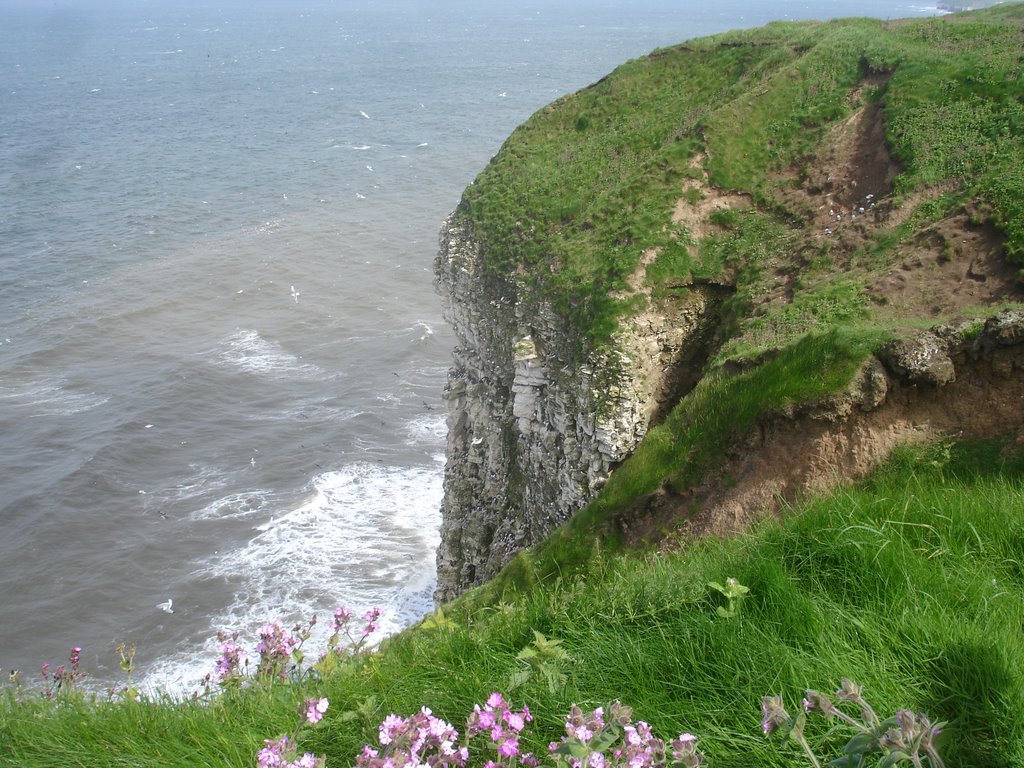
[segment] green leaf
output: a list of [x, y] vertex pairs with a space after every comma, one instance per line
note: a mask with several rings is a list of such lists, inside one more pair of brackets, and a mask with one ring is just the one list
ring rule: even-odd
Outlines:
[[516, 659], [528, 661], [533, 659], [537, 657], [538, 655], [537, 651], [533, 648], [528, 645], [517, 654]]
[[910, 761], [911, 759], [910, 755], [897, 749], [886, 756], [879, 764], [880, 768], [889, 768], [901, 762]]
[[510, 689], [518, 688], [530, 680], [534, 674], [532, 669], [526, 668], [528, 669], [521, 669], [513, 673], [510, 682]]
[[573, 741], [562, 743], [555, 751], [556, 754], [561, 754], [576, 758], [581, 760], [587, 757], [591, 752], [587, 745]]
[[788, 735], [790, 739], [798, 742], [801, 742], [803, 738], [803, 733], [806, 723], [807, 717], [805, 712], [800, 712], [794, 720]]
[[843, 753], [856, 753], [858, 754], [870, 751], [875, 748], [877, 739], [873, 734], [865, 733], [858, 733], [852, 737], [848, 743], [843, 748]]
[[443, 610], [439, 608], [432, 614], [425, 617], [421, 623], [421, 628], [430, 631], [444, 631], [456, 629], [456, 623], [445, 616]]

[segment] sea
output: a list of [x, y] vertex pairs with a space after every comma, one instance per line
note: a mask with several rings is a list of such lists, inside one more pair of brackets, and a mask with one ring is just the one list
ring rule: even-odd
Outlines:
[[432, 611], [446, 428], [442, 391], [454, 341], [431, 281], [440, 223], [515, 126], [555, 98], [590, 84], [627, 59], [697, 36], [768, 22], [846, 16], [917, 17], [939, 13], [934, 6], [879, 0], [132, 0], [0, 0], [0, 670], [38, 681], [41, 663], [63, 664], [75, 645], [95, 691], [125, 683], [115, 646], [135, 643], [134, 681], [150, 689], [188, 696], [215, 667], [218, 631], [237, 632], [253, 658], [258, 629], [276, 617], [289, 624], [320, 616], [307, 656], [319, 653], [332, 609], [383, 610], [379, 639]]

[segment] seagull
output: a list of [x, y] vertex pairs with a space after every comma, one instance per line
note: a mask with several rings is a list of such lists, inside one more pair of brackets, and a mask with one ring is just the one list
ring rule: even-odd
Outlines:
[[173, 599], [169, 599], [163, 603], [157, 605], [156, 607], [169, 614], [173, 614], [174, 612], [172, 605], [173, 605]]
[[300, 292], [296, 290], [294, 285], [290, 286], [291, 291], [291, 295], [293, 299], [296, 304], [298, 303], [298, 297], [300, 296]]

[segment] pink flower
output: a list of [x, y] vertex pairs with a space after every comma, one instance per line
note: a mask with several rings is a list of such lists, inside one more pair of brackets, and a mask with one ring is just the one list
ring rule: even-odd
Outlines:
[[399, 730], [405, 723], [403, 719], [392, 713], [387, 716], [381, 724], [379, 728], [379, 740], [382, 745], [388, 745], [392, 740]]
[[507, 758], [513, 757], [519, 754], [518, 741], [514, 736], [501, 742], [498, 746], [498, 754]]
[[333, 616], [331, 625], [333, 630], [337, 632], [351, 620], [353, 616], [353, 612], [348, 608], [343, 605], [335, 609]]
[[277, 740], [265, 740], [265, 748], [258, 753], [257, 757], [260, 768], [280, 768], [285, 766], [285, 755], [290, 747], [288, 736], [283, 736]]
[[505, 721], [512, 730], [519, 732], [524, 729], [526, 720], [525, 717], [526, 713], [516, 713], [509, 711], [507, 711], [504, 716]]
[[593, 736], [593, 732], [584, 725], [581, 725], [573, 729], [573, 736], [579, 741], [585, 743], [589, 741]]
[[314, 724], [321, 720], [329, 705], [329, 701], [327, 698], [311, 699], [306, 702], [306, 711], [305, 715], [308, 722]]

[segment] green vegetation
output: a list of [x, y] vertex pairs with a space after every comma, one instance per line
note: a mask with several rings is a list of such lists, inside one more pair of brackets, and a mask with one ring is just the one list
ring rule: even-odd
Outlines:
[[852, 332], [837, 328], [822, 334], [808, 335], [770, 360], [736, 376], [719, 371], [704, 377], [690, 395], [678, 403], [665, 422], [651, 429], [629, 459], [611, 477], [599, 496], [547, 539], [530, 550], [522, 552], [492, 581], [465, 599], [488, 602], [510, 590], [519, 590], [575, 571], [595, 556], [595, 547], [608, 553], [618, 552], [622, 545], [615, 526], [643, 499], [664, 485], [683, 490], [693, 485], [715, 460], [721, 459], [728, 446], [749, 433], [758, 418], [819, 401], [847, 386], [873, 349], [882, 341], [879, 332]]
[[[527, 677], [511, 694], [514, 705], [528, 704], [535, 717], [528, 747], [541, 751], [560, 736], [565, 713], [575, 703], [587, 708], [619, 698], [660, 733], [694, 732], [711, 766], [800, 766], [799, 748], [762, 737], [759, 726], [761, 696], [781, 693], [793, 712], [805, 688], [834, 690], [845, 676], [865, 685], [865, 695], [881, 714], [908, 707], [951, 722], [940, 748], [948, 765], [981, 768], [1024, 762], [1024, 559], [1024, 460], [997, 441], [901, 451], [868, 481], [784, 510], [784, 519], [729, 541], [707, 540], [678, 553], [594, 559], [579, 573], [474, 610], [450, 605], [445, 620], [391, 639], [380, 653], [341, 668], [326, 680], [306, 685], [231, 691], [207, 703], [148, 702], [115, 704], [33, 701], [0, 707], [0, 765], [252, 766], [263, 739], [290, 730], [304, 696], [328, 696], [332, 703], [321, 725], [303, 739], [303, 747], [327, 757], [330, 766], [350, 765], [363, 743], [373, 743], [377, 724], [391, 711], [408, 716], [424, 705], [460, 728], [472, 707], [522, 673], [524, 649], [537, 648], [537, 633], [559, 642], [557, 674]], [[818, 754], [835, 756], [845, 739], [815, 720], [807, 733]], [[732, 578], [749, 589], [730, 618], [720, 615], [727, 600], [710, 583], [726, 584]]]
[[[1020, 55], [1024, 8], [1008, 3], [979, 13], [901, 22], [849, 19], [820, 23], [782, 23], [700, 39], [626, 63], [600, 82], [547, 106], [516, 130], [463, 198], [459, 210], [474, 223], [491, 268], [503, 274], [517, 273], [525, 299], [548, 298], [594, 343], [601, 343], [636, 304], [608, 292], [623, 291], [643, 252], [655, 248], [661, 255], [647, 277], [656, 296], [661, 287], [712, 275], [737, 286], [739, 295], [732, 305], [736, 349], [767, 348], [830, 322], [867, 320], [873, 314], [864, 294], [877, 270], [899, 260], [899, 246], [923, 223], [963, 209], [1005, 233], [1004, 254], [1024, 264], [1024, 67]], [[809, 215], [789, 194], [839, 126], [865, 104], [879, 104], [897, 175], [892, 191], [905, 206], [924, 206], [914, 227], [882, 225], [867, 234], [862, 248], [873, 252], [872, 269], [849, 270], [845, 286], [825, 285], [829, 298], [798, 297], [782, 316], [758, 301], [778, 275], [805, 270], [809, 248], [834, 272], [836, 257], [805, 229]], [[683, 191], [685, 181], [700, 177], [701, 152], [710, 181], [718, 189], [750, 195], [756, 208], [699, 245], [672, 213], [677, 200], [696, 201], [700, 190]]]

